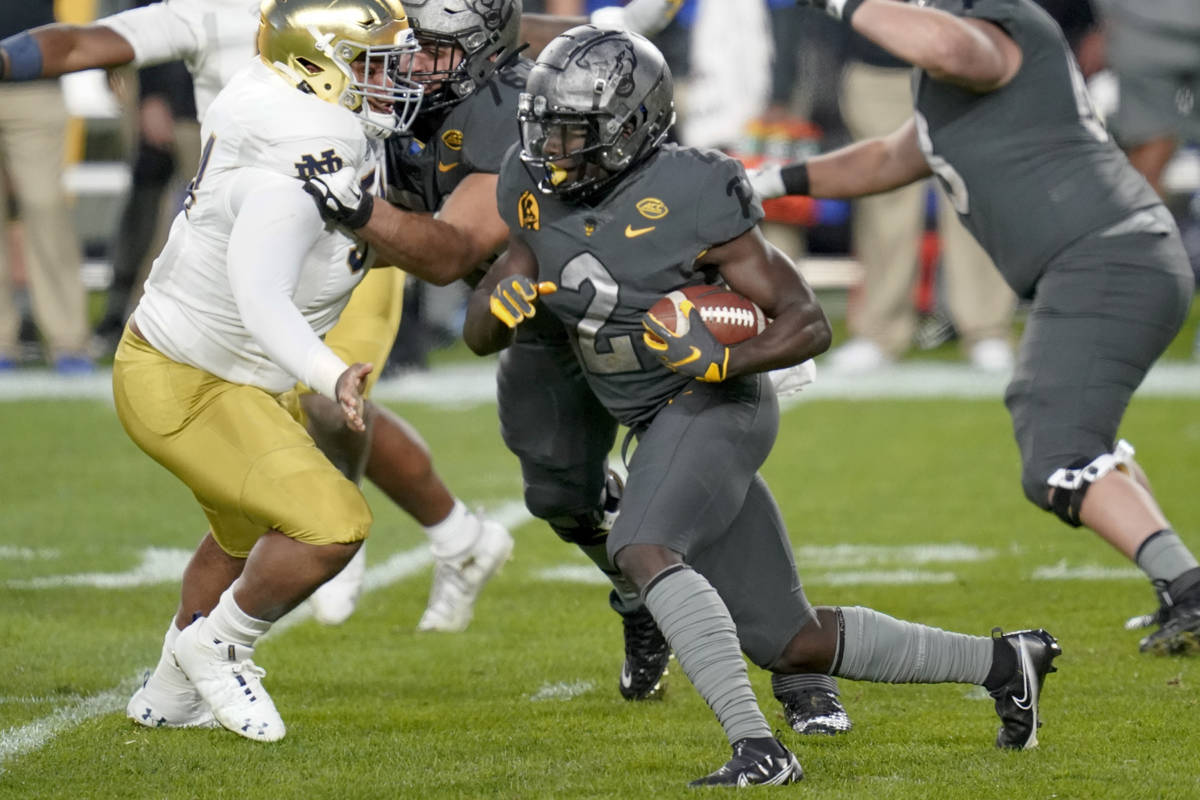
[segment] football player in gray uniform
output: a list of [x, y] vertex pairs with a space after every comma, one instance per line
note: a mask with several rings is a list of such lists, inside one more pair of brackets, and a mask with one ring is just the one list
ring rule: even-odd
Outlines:
[[[389, 204], [338, 197], [320, 176], [308, 182], [326, 218], [346, 226], [378, 249], [383, 258], [439, 285], [466, 277], [474, 283], [489, 260], [508, 241], [508, 230], [496, 206], [496, 183], [504, 153], [517, 141], [516, 106], [532, 62], [516, 56], [521, 9], [519, 0], [410, 0], [406, 8], [421, 48], [413, 77], [427, 88], [412, 139], [393, 142], [389, 148]], [[667, 644], [634, 588], [610, 562], [604, 545], [619, 498], [620, 484], [608, 473], [606, 459], [615, 442], [617, 422], [594, 397], [573, 356], [565, 330], [554, 318], [544, 314], [502, 358], [498, 378], [498, 400], [503, 440], [520, 459], [527, 508], [566, 541], [577, 545], [611, 580], [610, 604], [623, 620], [625, 655], [617, 688], [629, 701], [661, 697], [670, 654]], [[459, 606], [451, 601], [465, 583], [452, 572], [436, 573], [427, 615]]]
[[1159, 628], [1141, 640], [1140, 650], [1173, 653], [1195, 647], [1200, 629], [1200, 565], [1160, 510], [1130, 445], [1116, 435], [1131, 395], [1185, 321], [1195, 284], [1175, 223], [1154, 192], [1115, 145], [1093, 109], [1077, 65], [1056, 23], [1031, 0], [924, 0], [916, 5], [884, 0], [808, 0], [914, 66], [915, 116], [890, 136], [860, 142], [801, 163], [756, 173], [753, 182], [760, 197], [794, 194], [844, 198], [874, 194], [936, 174], [966, 226], [983, 245], [1012, 289], [1033, 302], [1006, 398], [1022, 460], [1022, 485], [1029, 500], [1073, 526], [1087, 526], [1140, 567], [1155, 587], [1161, 607], [1145, 619]]
[[[1060, 650], [1054, 638], [1041, 629], [980, 638], [907, 622], [861, 607], [811, 607], [797, 577], [790, 540], [773, 497], [757, 471], [773, 445], [779, 422], [778, 402], [765, 371], [796, 364], [827, 349], [831, 328], [812, 291], [786, 256], [766, 242], [758, 227], [762, 214], [739, 163], [719, 153], [662, 144], [674, 119], [672, 79], [661, 54], [641, 36], [580, 26], [557, 37], [538, 58], [520, 100], [521, 144], [510, 151], [500, 171], [497, 201], [510, 230], [509, 246], [476, 288], [469, 302], [464, 338], [481, 355], [508, 347], [521, 328], [550, 314], [563, 323], [585, 377], [599, 401], [637, 437], [620, 512], [607, 538], [608, 555], [638, 590], [690, 680], [713, 710], [734, 752], [727, 764], [692, 785], [784, 784], [801, 778], [800, 763], [775, 737], [757, 704], [742, 654], [783, 682], [798, 675], [896, 682], [957, 682], [981, 684], [991, 692], [1002, 721], [996, 744], [1017, 749], [1036, 745], [1039, 691]], [[755, 302], [771, 321], [760, 334], [732, 347], [720, 344], [688, 306], [677, 334], [647, 312], [664, 294], [685, 287], [721, 282]]]

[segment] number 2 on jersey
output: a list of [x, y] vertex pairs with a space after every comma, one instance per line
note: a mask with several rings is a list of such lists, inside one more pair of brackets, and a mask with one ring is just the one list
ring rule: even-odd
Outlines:
[[610, 374], [640, 371], [642, 367], [635, 352], [632, 337], [628, 335], [603, 337], [610, 352], [601, 352], [598, 346], [601, 339], [600, 332], [617, 304], [619, 287], [603, 264], [591, 253], [582, 253], [569, 261], [562, 270], [560, 287], [579, 292], [585, 284], [590, 284], [595, 293], [576, 329], [581, 356], [587, 369], [594, 374]]

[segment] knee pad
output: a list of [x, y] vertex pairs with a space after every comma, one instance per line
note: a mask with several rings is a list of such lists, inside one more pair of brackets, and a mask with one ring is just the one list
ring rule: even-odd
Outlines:
[[1127, 470], [1126, 466], [1134, 456], [1134, 449], [1126, 440], [1120, 440], [1112, 453], [1105, 453], [1088, 462], [1082, 458], [1065, 468], [1058, 469], [1047, 479], [1046, 484], [1053, 489], [1048, 508], [1073, 528], [1082, 526], [1079, 514], [1085, 496], [1091, 485], [1115, 469]]
[[[618, 475], [610, 471], [605, 482], [605, 486], [596, 506], [583, 512], [563, 510], [571, 506], [559, 491], [540, 492], [528, 486], [525, 495], [526, 504], [533, 515], [546, 521], [560, 538], [567, 542], [582, 546], [590, 546], [602, 543], [611, 529], [617, 514], [624, 484]], [[578, 508], [578, 498], [574, 498], [576, 508]]]

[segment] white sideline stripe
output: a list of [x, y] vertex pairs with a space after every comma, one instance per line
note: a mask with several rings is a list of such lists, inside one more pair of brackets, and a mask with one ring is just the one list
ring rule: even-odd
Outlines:
[[141, 551], [142, 562], [137, 566], [122, 573], [86, 573], [70, 575], [44, 576], [28, 579], [7, 580], [5, 586], [12, 589], [49, 589], [73, 586], [86, 586], [110, 589], [123, 589], [179, 581], [192, 554], [189, 550], [151, 547]]
[[1145, 574], [1139, 569], [1135, 567], [1108, 567], [1100, 565], [1090, 564], [1075, 566], [1068, 565], [1066, 561], [1061, 561], [1055, 565], [1038, 567], [1033, 571], [1032, 578], [1036, 580], [1078, 580], [1091, 581], [1114, 580], [1145, 579]]
[[[0, 763], [39, 749], [58, 734], [69, 730], [85, 720], [121, 709], [138, 681], [130, 680], [100, 694], [79, 699], [67, 706], [57, 709], [49, 715], [22, 726], [0, 731]], [[379, 565], [368, 568], [364, 580], [364, 593], [380, 589], [419, 572], [433, 561], [426, 544], [410, 550], [395, 554]], [[483, 513], [511, 529], [520, 526], [531, 519], [522, 502], [509, 500]], [[277, 635], [312, 617], [307, 604], [303, 605], [273, 625], [267, 636]], [[175, 553], [187, 551], [160, 550], [160, 554]], [[181, 566], [173, 579], [177, 580], [182, 574]], [[143, 566], [149, 560], [144, 557]]]
[[56, 558], [60, 556], [60, 551], [56, 549], [37, 549], [4, 545], [0, 545], [0, 561], [12, 561], [47, 560]]
[[0, 764], [40, 748], [57, 735], [77, 726], [86, 720], [121, 709], [138, 681], [132, 679], [114, 688], [80, 700], [73, 704], [59, 708], [49, 715], [20, 726], [0, 731]]
[[[1008, 376], [985, 373], [960, 363], [907, 362], [887, 367], [865, 376], [840, 377], [818, 369], [818, 379], [799, 393], [780, 399], [784, 409], [806, 401], [840, 399], [917, 398], [1000, 399]], [[441, 367], [431, 371], [409, 373], [379, 381], [371, 396], [383, 401], [431, 404], [443, 408], [459, 408], [495, 404], [496, 361], [482, 360], [466, 364]], [[28, 369], [0, 377], [0, 402], [36, 399], [99, 399], [112, 402], [111, 373], [107, 368], [88, 376], [61, 377], [48, 369]], [[1154, 365], [1136, 394], [1141, 396], [1200, 398], [1200, 364], [1173, 361]]]
[[876, 570], [874, 571], [854, 571], [821, 573], [803, 577], [804, 585], [850, 586], [869, 585], [941, 584], [955, 582], [958, 577], [952, 572], [929, 572], [917, 570]]
[[[805, 585], [886, 585], [909, 584], [937, 584], [953, 582], [958, 579], [954, 573], [917, 571], [913, 570], [879, 570], [875, 571], [855, 571], [822, 573], [801, 575]], [[608, 580], [595, 566], [571, 565], [564, 564], [538, 571], [534, 576], [541, 581], [595, 584], [608, 584]]]
[[570, 682], [559, 682], [551, 684], [547, 683], [542, 685], [537, 691], [529, 696], [530, 702], [538, 702], [550, 700], [566, 701], [591, 691], [596, 687], [595, 682], [590, 680], [578, 680]]
[[907, 546], [889, 546], [844, 544], [829, 546], [798, 546], [794, 552], [800, 568], [810, 564], [823, 568], [842, 567], [858, 567], [876, 564], [899, 563], [913, 565], [936, 563], [968, 563], [992, 560], [996, 555], [996, 550], [957, 543], [943, 544], [922, 544]]

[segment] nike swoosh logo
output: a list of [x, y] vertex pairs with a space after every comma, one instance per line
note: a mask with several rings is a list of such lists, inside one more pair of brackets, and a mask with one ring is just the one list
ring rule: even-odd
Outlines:
[[634, 229], [631, 225], [627, 225], [624, 233], [627, 238], [635, 238], [650, 232], [654, 230], [656, 226], [651, 226], [643, 228]]
[[461, 162], [453, 162], [449, 164], [445, 164], [439, 161], [437, 165], [438, 170], [443, 173], [448, 172], [459, 166]]
[[1024, 678], [1023, 685], [1023, 695], [1019, 697], [1013, 697], [1014, 704], [1019, 708], [1027, 711], [1031, 710], [1034, 699], [1031, 689], [1032, 680], [1036, 680], [1033, 673], [1032, 659], [1029, 654], [1024, 641], [1019, 644], [1019, 657]]
[[632, 682], [632, 677], [629, 671], [628, 664], [623, 664], [620, 679], [622, 687], [627, 688], [631, 688]]

